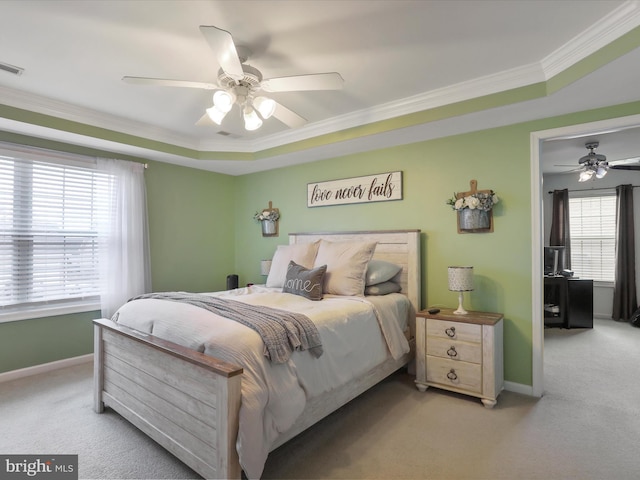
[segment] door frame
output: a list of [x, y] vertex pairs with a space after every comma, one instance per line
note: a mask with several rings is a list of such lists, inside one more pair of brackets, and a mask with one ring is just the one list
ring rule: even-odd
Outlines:
[[541, 397], [544, 392], [544, 329], [543, 306], [543, 258], [542, 253], [544, 242], [543, 237], [544, 233], [542, 199], [543, 192], [541, 159], [540, 158], [543, 143], [551, 139], [570, 138], [595, 135], [604, 135], [623, 129], [640, 127], [640, 114], [581, 124], [572, 125], [539, 131], [531, 132], [530, 137], [531, 203], [532, 239], [532, 355], [532, 396]]

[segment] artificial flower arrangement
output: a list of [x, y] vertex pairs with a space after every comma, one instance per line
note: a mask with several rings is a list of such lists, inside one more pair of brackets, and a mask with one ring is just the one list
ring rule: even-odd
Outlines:
[[271, 221], [275, 222], [276, 221], [280, 218], [280, 213], [276, 210], [264, 210], [260, 212], [256, 212], [253, 218], [257, 221], [261, 222], [262, 221]]
[[493, 207], [493, 206], [499, 202], [498, 196], [492, 190], [487, 193], [476, 192], [470, 195], [459, 198], [458, 199], [456, 194], [451, 198], [447, 200], [447, 204], [451, 205], [452, 209], [458, 211], [466, 208], [471, 209], [476, 209], [486, 211], [490, 211]]

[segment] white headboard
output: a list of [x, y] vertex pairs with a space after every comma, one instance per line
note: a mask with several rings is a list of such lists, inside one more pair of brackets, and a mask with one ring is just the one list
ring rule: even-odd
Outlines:
[[421, 309], [421, 279], [420, 230], [388, 230], [382, 231], [338, 232], [323, 232], [293, 233], [289, 234], [289, 244], [308, 243], [321, 239], [329, 241], [373, 241], [377, 243], [373, 258], [394, 263], [402, 266], [402, 271], [393, 279], [402, 286], [402, 293], [408, 296], [416, 312]]

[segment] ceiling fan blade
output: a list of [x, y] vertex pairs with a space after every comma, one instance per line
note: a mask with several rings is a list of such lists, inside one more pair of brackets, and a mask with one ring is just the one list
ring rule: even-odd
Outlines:
[[640, 165], [636, 164], [637, 165], [627, 164], [628, 165], [623, 164], [621, 165], [609, 165], [609, 169], [626, 170], [640, 170]]
[[636, 157], [631, 157], [614, 160], [608, 162], [610, 166], [627, 165], [631, 164], [632, 165], [640, 164], [640, 157], [638, 156], [634, 156]]
[[263, 80], [261, 84], [262, 91], [270, 92], [306, 91], [319, 90], [337, 90], [343, 87], [344, 81], [340, 74], [335, 72], [327, 73], [280, 77]]
[[278, 103], [276, 103], [276, 107], [272, 117], [274, 117], [286, 125], [290, 128], [295, 128], [300, 127], [306, 124], [307, 120], [302, 117], [289, 109]]
[[201, 82], [177, 80], [140, 77], [125, 76], [121, 79], [125, 82], [132, 84], [161, 86], [174, 87], [190, 88], [210, 90], [219, 89], [220, 87], [216, 84]]
[[215, 54], [218, 62], [223, 71], [230, 77], [237, 81], [241, 80], [245, 77], [240, 60], [232, 37], [230, 33], [226, 31], [213, 26], [200, 26], [200, 30]]

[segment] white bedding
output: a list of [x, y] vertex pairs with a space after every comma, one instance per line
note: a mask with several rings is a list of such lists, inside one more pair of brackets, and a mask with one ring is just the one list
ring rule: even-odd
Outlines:
[[157, 299], [145, 299], [129, 302], [119, 309], [117, 320], [119, 324], [163, 338], [243, 367], [242, 400], [239, 416], [239, 432], [237, 446], [241, 466], [248, 478], [259, 478], [271, 446], [280, 434], [288, 430], [304, 410], [307, 399], [343, 385], [386, 360], [390, 355], [397, 358], [410, 350], [403, 333], [409, 324], [410, 304], [405, 296], [397, 294], [374, 297], [350, 297], [326, 295], [322, 301], [312, 301], [289, 293], [281, 293], [281, 289], [253, 286], [230, 291], [210, 293], [215, 296], [302, 313], [316, 324], [322, 340], [324, 352], [319, 359], [306, 352], [296, 351], [286, 364], [272, 364], [263, 354], [264, 346], [260, 337], [254, 330], [192, 305]]

